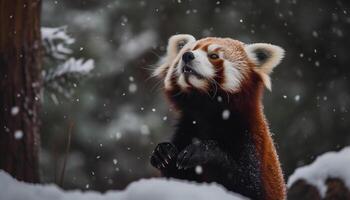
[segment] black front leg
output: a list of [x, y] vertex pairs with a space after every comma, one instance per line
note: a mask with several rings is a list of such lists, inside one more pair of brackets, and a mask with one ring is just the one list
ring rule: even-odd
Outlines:
[[197, 180], [207, 182], [216, 182], [221, 184], [230, 190], [236, 192], [253, 199], [262, 199], [262, 189], [260, 169], [259, 166], [260, 164], [258, 160], [253, 146], [247, 145], [242, 148], [238, 158], [234, 158], [220, 148], [220, 146], [216, 141], [206, 140], [207, 141], [202, 141], [189, 145], [177, 155], [176, 166], [179, 172], [188, 172], [190, 171], [195, 172], [195, 166], [202, 166], [203, 171], [200, 173], [190, 177], [190, 180]]
[[169, 177], [181, 179], [192, 180], [196, 180], [196, 176], [193, 171], [187, 170], [180, 170], [176, 167], [176, 163], [178, 156], [178, 150], [176, 146], [171, 143], [167, 142], [163, 142], [163, 143], [158, 144], [152, 154], [150, 160], [151, 165], [160, 170], [163, 177]]
[[178, 151], [176, 147], [171, 143], [167, 142], [163, 142], [158, 144], [153, 152], [151, 157], [150, 160], [151, 165], [160, 170], [161, 170], [163, 174], [165, 170], [170, 167], [175, 166], [176, 159], [178, 155]]
[[181, 151], [177, 157], [176, 166], [179, 170], [184, 169], [184, 170], [195, 167], [198, 165], [211, 164], [215, 165], [219, 165], [221, 167], [229, 165], [230, 162], [227, 154], [222, 151], [219, 147], [216, 141], [208, 140], [204, 141], [199, 141], [195, 143], [188, 145], [185, 149]]

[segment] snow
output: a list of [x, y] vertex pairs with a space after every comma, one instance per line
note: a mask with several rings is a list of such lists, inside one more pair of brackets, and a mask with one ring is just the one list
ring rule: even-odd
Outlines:
[[195, 173], [198, 174], [202, 174], [203, 170], [201, 166], [199, 165], [195, 167]]
[[67, 61], [57, 67], [51, 76], [54, 77], [58, 77], [62, 76], [66, 74], [73, 73], [83, 74], [88, 74], [94, 67], [94, 61], [91, 59], [89, 59], [84, 62], [84, 60], [82, 59], [69, 58]]
[[116, 140], [119, 140], [122, 136], [121, 132], [117, 132], [116, 135]]
[[142, 126], [141, 124], [140, 130], [141, 134], [145, 135], [149, 135], [150, 134], [150, 130], [148, 126], [149, 125], [144, 124]]
[[[64, 95], [65, 97], [69, 98], [74, 91], [68, 87], [70, 85], [77, 86], [76, 83], [68, 84], [79, 77], [84, 76], [89, 74], [94, 67], [94, 60], [90, 59], [85, 60], [83, 59], [77, 59], [71, 56], [73, 53], [71, 46], [76, 40], [69, 35], [68, 35], [66, 26], [62, 27], [53, 28], [45, 27], [41, 28], [42, 37], [42, 41], [45, 51], [44, 68], [42, 72], [44, 79], [44, 86]], [[56, 106], [58, 103], [57, 99], [53, 96], [51, 96]], [[81, 51], [85, 48], [81, 47], [80, 46], [79, 51]], [[75, 100], [79, 103], [79, 98]]]
[[135, 83], [131, 83], [130, 85], [129, 83], [129, 88], [128, 89], [130, 93], [135, 93], [137, 90], [137, 85]]
[[19, 112], [19, 107], [15, 106], [11, 108], [11, 115], [14, 116], [18, 114]]
[[230, 115], [230, 111], [228, 110], [224, 110], [222, 113], [222, 118], [225, 120], [229, 119]]
[[[238, 200], [247, 199], [239, 195], [226, 191], [223, 187], [216, 184], [202, 184], [192, 183], [184, 181], [160, 179], [156, 178], [150, 179], [144, 179], [131, 183], [124, 191], [109, 191], [103, 194], [93, 191], [88, 191], [84, 192], [77, 190], [69, 191], [65, 191], [52, 184], [47, 185], [33, 184], [21, 182], [18, 181], [9, 176], [6, 172], [0, 170], [0, 199], [5, 200], [19, 200], [23, 199], [30, 200], [78, 200], [82, 199], [87, 200], [180, 200], [210, 200], [214, 199], [227, 200]], [[86, 188], [91, 187], [87, 183]]]
[[318, 157], [312, 164], [305, 166], [296, 169], [294, 173], [289, 177], [287, 185], [290, 187], [298, 180], [302, 179], [314, 186], [317, 187], [320, 192], [320, 194], [324, 197], [327, 190], [326, 182], [327, 178], [338, 178], [344, 181], [344, 182], [350, 190], [350, 172], [349, 168], [350, 164], [350, 147], [344, 147], [341, 151], [337, 152], [328, 152]]
[[75, 42], [75, 41], [72, 37], [67, 34], [67, 28], [68, 27], [64, 26], [62, 27], [52, 28], [46, 27], [42, 27], [41, 30], [43, 44], [45, 48], [45, 51], [56, 59], [64, 59], [68, 56], [66, 55], [72, 53], [72, 50], [67, 47]]
[[221, 96], [218, 96], [217, 98], [218, 102], [222, 102], [222, 100], [223, 100]]
[[21, 130], [17, 130], [14, 132], [14, 136], [16, 140], [19, 140], [23, 138], [23, 131]]
[[298, 102], [300, 101], [300, 95], [296, 95], [294, 98], [295, 101]]

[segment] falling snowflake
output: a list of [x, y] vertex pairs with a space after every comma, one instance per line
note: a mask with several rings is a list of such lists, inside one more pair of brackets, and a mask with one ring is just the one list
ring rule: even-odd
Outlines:
[[218, 96], [217, 99], [218, 102], [222, 102], [222, 100], [223, 100], [221, 96]]
[[226, 109], [226, 111], [225, 109], [222, 113], [222, 118], [225, 120], [229, 119], [230, 115], [230, 111]]
[[149, 135], [150, 134], [150, 130], [148, 126], [144, 124], [142, 126], [141, 124], [140, 131], [142, 135]]
[[11, 110], [11, 115], [15, 116], [16, 115], [19, 113], [19, 107], [15, 106], [16, 107], [12, 107]]
[[122, 136], [121, 132], [116, 132], [116, 140], [119, 140]]
[[315, 61], [315, 66], [318, 67], [320, 66], [320, 62], [319, 61]]
[[135, 93], [137, 90], [137, 85], [134, 83], [132, 83], [130, 84], [128, 89], [130, 93]]
[[17, 130], [14, 132], [14, 136], [16, 140], [19, 140], [23, 138], [23, 131], [19, 130]]
[[203, 168], [199, 165], [198, 164], [195, 168], [195, 173], [199, 175], [203, 173]]

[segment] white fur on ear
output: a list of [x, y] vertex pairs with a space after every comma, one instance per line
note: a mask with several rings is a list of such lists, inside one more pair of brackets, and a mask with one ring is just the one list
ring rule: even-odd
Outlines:
[[154, 70], [152, 76], [159, 77], [161, 78], [164, 77], [168, 69], [173, 61], [176, 57], [179, 52], [186, 44], [195, 42], [196, 40], [192, 35], [186, 34], [178, 34], [170, 37], [168, 42], [167, 51], [165, 57], [161, 58], [161, 59], [158, 63], [158, 67]]
[[284, 56], [285, 52], [281, 47], [275, 45], [264, 43], [255, 43], [253, 44], [249, 44], [245, 46], [245, 50], [249, 58], [256, 66], [254, 69], [261, 77], [266, 87], [270, 90], [271, 90], [271, 85], [270, 76], [269, 76], [275, 67], [280, 63]]
[[173, 35], [173, 36], [169, 38], [167, 49], [167, 58], [168, 62], [171, 62], [176, 57], [179, 52], [187, 43], [191, 43], [196, 41], [196, 40], [192, 35], [186, 34], [176, 34], [178, 35]]

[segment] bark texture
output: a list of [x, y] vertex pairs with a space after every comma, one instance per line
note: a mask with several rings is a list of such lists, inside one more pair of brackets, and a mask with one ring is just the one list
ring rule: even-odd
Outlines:
[[19, 180], [30, 182], [39, 182], [38, 163], [38, 149], [40, 144], [39, 127], [40, 123], [38, 114], [41, 100], [40, 96], [42, 84], [41, 77], [41, 43], [40, 24], [41, 0], [0, 0], [0, 103], [0, 168], [6, 171]]

